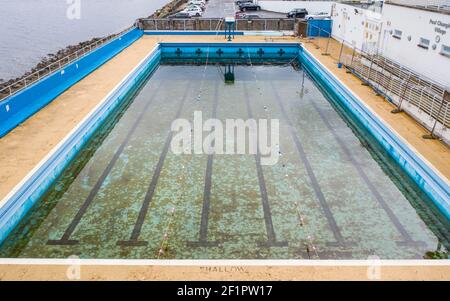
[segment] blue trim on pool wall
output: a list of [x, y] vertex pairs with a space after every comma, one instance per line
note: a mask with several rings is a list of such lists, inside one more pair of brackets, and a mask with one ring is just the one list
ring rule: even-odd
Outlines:
[[159, 66], [161, 55], [160, 45], [147, 58], [144, 62], [137, 67], [134, 72], [127, 77], [116, 89], [111, 92], [107, 98], [71, 135], [26, 181], [7, 201], [0, 209], [0, 243], [4, 240], [30, 209], [52, 184], [69, 164], [78, 152], [90, 138], [112, 111], [126, 99], [128, 93], [141, 83], [150, 74]]
[[350, 91], [332, 74], [322, 65], [304, 48], [300, 48], [300, 61], [308, 72], [312, 75], [315, 80], [320, 82], [330, 93], [338, 98], [343, 106], [355, 116], [401, 167], [430, 198], [446, 218], [450, 221], [450, 188], [446, 181], [442, 178], [434, 171], [390, 129], [377, 117]]
[[245, 59], [282, 60], [290, 60], [297, 59], [299, 55], [300, 43], [278, 43], [274, 44], [262, 43], [187, 43], [164, 43], [159, 43], [162, 47], [162, 57], [169, 59]]
[[[150, 30], [145, 30], [144, 33], [146, 35], [199, 35], [214, 36], [218, 35], [223, 36], [228, 34], [223, 30], [221, 31], [170, 31]], [[240, 36], [244, 35], [244, 31], [237, 31], [232, 34], [236, 36]]]
[[58, 70], [40, 80], [21, 91], [5, 99], [0, 102], [0, 138], [16, 127], [52, 101], [66, 90], [115, 56], [133, 43], [143, 35], [142, 31], [135, 28], [124, 34], [106, 43], [106, 44], [66, 66], [62, 70]]

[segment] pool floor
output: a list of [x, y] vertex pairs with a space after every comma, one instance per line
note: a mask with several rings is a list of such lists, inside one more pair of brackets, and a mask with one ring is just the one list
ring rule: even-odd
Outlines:
[[[63, 258], [75, 255], [84, 258], [196, 259], [365, 259], [373, 255], [383, 259], [409, 259], [422, 258], [426, 252], [436, 250], [440, 242], [448, 246], [448, 226], [439, 224], [429, 209], [423, 212], [414, 205], [429, 201], [410, 183], [395, 180], [395, 176], [386, 172], [391, 160], [381, 154], [375, 155], [366, 141], [345, 121], [306, 73], [291, 66], [235, 66], [235, 84], [224, 83], [224, 66], [184, 66], [161, 65], [132, 100], [102, 128], [60, 178], [0, 247], [0, 257]], [[260, 155], [176, 155], [171, 150], [170, 143], [174, 134], [171, 130], [172, 121], [181, 117], [192, 121], [194, 111], [201, 111], [204, 119], [278, 119], [280, 123], [279, 162], [272, 166], [262, 164]]]

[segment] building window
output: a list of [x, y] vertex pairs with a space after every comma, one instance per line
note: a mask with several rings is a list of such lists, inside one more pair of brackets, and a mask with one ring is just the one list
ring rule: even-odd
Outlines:
[[440, 52], [441, 55], [447, 56], [445, 57], [450, 57], [450, 46], [444, 45], [443, 44]]
[[394, 32], [392, 36], [397, 39], [401, 39], [402, 33], [402, 31], [400, 30], [394, 30]]
[[424, 38], [420, 38], [420, 42], [419, 42], [418, 46], [425, 49], [429, 49], [430, 41], [430, 40]]

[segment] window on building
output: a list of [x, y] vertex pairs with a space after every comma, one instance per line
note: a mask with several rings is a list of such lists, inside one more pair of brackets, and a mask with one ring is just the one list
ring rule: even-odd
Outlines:
[[420, 38], [420, 40], [418, 46], [425, 49], [428, 49], [430, 44], [430, 40], [424, 38]]
[[450, 57], [450, 46], [444, 45], [442, 45], [441, 49], [440, 54], [445, 56]]
[[400, 30], [394, 30], [394, 32], [392, 36], [397, 39], [401, 39], [402, 35], [402, 31]]

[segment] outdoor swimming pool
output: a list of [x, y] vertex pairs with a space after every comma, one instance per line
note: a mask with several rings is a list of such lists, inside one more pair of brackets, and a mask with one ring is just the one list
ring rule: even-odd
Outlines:
[[[303, 71], [301, 66], [240, 64], [229, 67], [216, 63], [194, 65], [162, 64], [135, 94], [131, 96], [117, 108], [78, 154], [75, 159], [8, 237], [0, 248], [0, 257], [43, 258], [65, 258], [75, 254], [83, 258], [196, 259], [364, 259], [374, 255], [384, 259], [407, 259], [422, 258], [426, 252], [436, 250], [439, 243], [449, 247], [449, 225], [435, 213], [428, 198], [365, 130]], [[192, 120], [195, 111], [201, 111], [204, 119], [276, 119], [280, 122], [279, 159], [276, 165], [262, 165], [260, 154], [226, 155], [190, 154], [176, 155], [171, 150], [170, 143], [174, 135], [170, 125], [176, 119]], [[224, 71], [234, 69], [234, 83], [225, 83]]]

